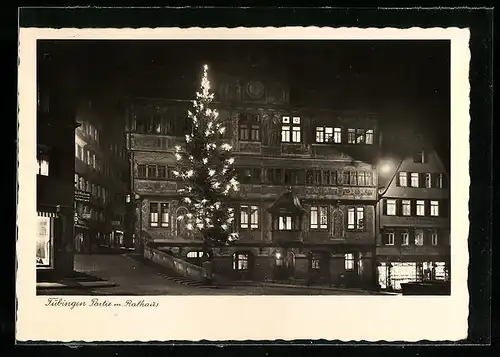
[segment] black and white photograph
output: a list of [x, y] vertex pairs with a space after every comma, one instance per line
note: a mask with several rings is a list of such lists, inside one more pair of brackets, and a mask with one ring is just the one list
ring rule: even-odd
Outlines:
[[[110, 298], [123, 297], [122, 305], [146, 309], [158, 307], [162, 297], [221, 299], [238, 296], [251, 299], [236, 309], [247, 309], [253, 297], [308, 298], [319, 296], [363, 297], [389, 305], [417, 297], [451, 298], [455, 278], [466, 284], [463, 267], [455, 266], [466, 239], [464, 231], [452, 228], [454, 206], [461, 221], [468, 200], [458, 203], [450, 193], [455, 181], [451, 144], [453, 107], [452, 40], [441, 37], [404, 38], [262, 39], [173, 38], [75, 38], [69, 35], [64, 38], [38, 38], [32, 48], [35, 78], [30, 91], [36, 92], [36, 121], [36, 204], [32, 257], [23, 254], [22, 261], [36, 276], [36, 295], [46, 307], [111, 306]], [[171, 304], [167, 311], [182, 309]], [[283, 308], [281, 315], [293, 311]]]
[[144, 295], [167, 294], [311, 295], [318, 294], [449, 294], [451, 276], [449, 203], [450, 41], [195, 41], [40, 40], [37, 45], [38, 135], [37, 209], [38, 213], [37, 262], [38, 294]]

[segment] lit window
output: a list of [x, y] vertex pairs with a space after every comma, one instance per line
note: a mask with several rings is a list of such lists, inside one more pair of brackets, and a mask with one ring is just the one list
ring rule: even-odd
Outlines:
[[363, 129], [356, 129], [356, 142], [357, 144], [361, 144], [365, 143], [365, 130]]
[[414, 187], [419, 187], [419, 174], [417, 173], [411, 173], [411, 186]]
[[281, 230], [291, 230], [292, 228], [292, 217], [290, 216], [282, 216], [278, 217], [278, 229]]
[[432, 188], [432, 174], [430, 173], [426, 173], [425, 176], [425, 180], [426, 188]]
[[328, 228], [328, 218], [327, 211], [328, 211], [326, 206], [312, 206], [310, 210], [310, 228], [313, 229], [317, 229], [319, 228], [324, 229]]
[[299, 143], [301, 142], [301, 131], [300, 127], [296, 126], [293, 126], [292, 129], [292, 142]]
[[340, 128], [334, 128], [334, 143], [341, 143], [342, 129]]
[[316, 130], [316, 142], [321, 143], [323, 143], [325, 141], [324, 134], [324, 127], [317, 127]]
[[150, 203], [150, 226], [153, 227], [158, 227], [159, 215], [158, 208], [158, 204], [156, 203]]
[[439, 202], [437, 201], [431, 201], [430, 204], [430, 215], [433, 216], [439, 216]]
[[164, 227], [169, 227], [169, 204], [167, 203], [161, 203], [161, 226]]
[[249, 259], [249, 255], [246, 253], [237, 253], [233, 254], [233, 270], [244, 271], [248, 270], [249, 265], [248, 263]]
[[409, 233], [407, 232], [403, 232], [401, 235], [401, 245], [405, 246], [408, 245], [409, 245]]
[[431, 235], [431, 242], [433, 246], [439, 245], [438, 244], [438, 233], [436, 232], [432, 232]]
[[407, 172], [399, 172], [399, 186], [404, 187], [406, 187], [408, 185], [407, 180]]
[[374, 130], [370, 129], [366, 131], [365, 142], [367, 144], [373, 144], [373, 131]]
[[420, 246], [422, 246], [423, 245], [423, 241], [424, 235], [422, 230], [415, 230], [415, 245]]
[[325, 130], [325, 142], [333, 142], [333, 128], [331, 127], [326, 127]]
[[387, 205], [387, 212], [386, 210], [387, 215], [391, 215], [392, 216], [396, 215], [396, 200], [394, 199], [387, 199], [386, 203]]
[[290, 116], [282, 116], [282, 131], [281, 129], [282, 136], [282, 142], [288, 142], [301, 143], [301, 129], [300, 125], [301, 121], [300, 117], [296, 116], [292, 118], [292, 122], [290, 123]]
[[36, 262], [37, 266], [49, 266], [52, 264], [51, 257], [52, 253], [53, 223], [53, 218], [49, 217], [42, 216], [38, 216], [38, 225], [36, 241]]
[[364, 228], [364, 208], [362, 207], [349, 207], [348, 210], [348, 221], [347, 228], [351, 230], [363, 230]]
[[37, 174], [40, 175], [45, 176], [49, 176], [49, 164], [48, 160], [44, 159], [38, 159], [37, 162], [38, 171]]
[[416, 203], [416, 212], [417, 216], [425, 216], [425, 201], [421, 200], [417, 200]]
[[348, 129], [348, 143], [351, 144], [355, 144], [356, 142], [356, 130], [354, 129]]
[[383, 242], [381, 242], [385, 245], [394, 245], [394, 233], [392, 232], [388, 232], [390, 233], [384, 233], [383, 236]]
[[258, 206], [255, 206], [241, 205], [240, 212], [240, 228], [245, 229], [258, 229], [258, 217], [259, 219], [258, 210]]
[[410, 216], [411, 214], [411, 201], [409, 200], [402, 200], [402, 215], [405, 216]]
[[201, 251], [191, 251], [187, 253], [186, 257], [189, 258], [202, 258], [203, 256], [203, 252]]
[[354, 270], [354, 265], [355, 261], [354, 258], [354, 254], [352, 253], [349, 253], [345, 254], [345, 270], [348, 271]]
[[282, 128], [281, 132], [282, 136], [282, 142], [290, 142], [290, 126], [288, 125], [283, 125]]
[[330, 143], [341, 143], [341, 128], [325, 127], [317, 127], [316, 130], [316, 142], [321, 143], [325, 142]]
[[319, 270], [320, 268], [320, 258], [314, 255], [311, 258], [311, 269], [315, 270]]

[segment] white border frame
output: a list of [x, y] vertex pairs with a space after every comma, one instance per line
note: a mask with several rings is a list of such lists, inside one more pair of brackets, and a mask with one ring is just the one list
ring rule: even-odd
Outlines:
[[[385, 28], [381, 29], [299, 27], [267, 28], [240, 28], [230, 29], [225, 28], [89, 29], [55, 29], [21, 28], [19, 32], [19, 154], [18, 170], [19, 186], [23, 188], [18, 191], [17, 292], [17, 325], [16, 338], [20, 341], [34, 340], [53, 341], [95, 341], [244, 340], [307, 339], [385, 341], [454, 340], [467, 338], [468, 299], [467, 285], [468, 253], [467, 241], [468, 235], [469, 147], [469, 84], [468, 80], [470, 53], [468, 48], [469, 30], [456, 28], [408, 29]], [[46, 307], [47, 297], [37, 297], [35, 291], [36, 282], [35, 247], [30, 238], [36, 236], [36, 225], [25, 224], [36, 217], [36, 170], [34, 158], [36, 150], [36, 39], [129, 39], [139, 39], [354, 39], [449, 39], [451, 43], [451, 170], [453, 176], [451, 183], [451, 264], [453, 268], [451, 296], [169, 296], [143, 298], [160, 303], [157, 308], [132, 308]], [[65, 296], [66, 301], [89, 301], [91, 297]], [[105, 297], [112, 303], [125, 301], [126, 297]], [[237, 329], [233, 328], [234, 316], [245, 322]]]

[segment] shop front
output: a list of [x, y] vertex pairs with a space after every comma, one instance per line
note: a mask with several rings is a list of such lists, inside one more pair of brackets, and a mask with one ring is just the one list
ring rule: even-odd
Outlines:
[[400, 291], [402, 284], [408, 283], [432, 281], [449, 281], [449, 271], [447, 262], [437, 256], [437, 258], [414, 261], [378, 261], [377, 268], [378, 284], [382, 290], [391, 290]]
[[73, 272], [73, 248], [71, 240], [73, 228], [72, 224], [70, 208], [44, 206], [38, 208], [37, 212], [36, 223], [37, 227], [36, 234], [35, 253], [37, 273], [37, 280], [42, 281], [56, 279], [71, 275]]
[[38, 212], [37, 223], [37, 231], [36, 254], [36, 262], [37, 268], [46, 269], [53, 269], [54, 265], [54, 246], [55, 220], [58, 218], [57, 213], [49, 212]]
[[85, 209], [85, 205], [90, 202], [90, 193], [82, 190], [76, 189], [74, 193], [75, 208], [74, 219], [75, 234], [74, 235], [74, 244], [75, 252], [80, 253], [88, 253], [90, 250], [90, 231], [88, 226], [87, 221], [91, 217]]

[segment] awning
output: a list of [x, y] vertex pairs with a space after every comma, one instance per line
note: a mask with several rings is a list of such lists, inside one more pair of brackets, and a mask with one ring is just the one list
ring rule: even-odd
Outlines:
[[38, 211], [37, 214], [39, 217], [43, 217], [58, 218], [58, 214], [56, 212], [52, 212]]

